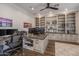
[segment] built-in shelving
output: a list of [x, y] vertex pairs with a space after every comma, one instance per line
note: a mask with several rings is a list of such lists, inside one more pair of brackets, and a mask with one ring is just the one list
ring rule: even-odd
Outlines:
[[36, 27], [45, 27], [45, 17], [40, 17], [42, 18], [36, 18], [35, 24], [36, 22]]
[[51, 16], [53, 17], [47, 17], [46, 20], [46, 31], [48, 32], [52, 32], [56, 33], [57, 31], [57, 24], [56, 26], [57, 23], [56, 16]]
[[35, 22], [36, 27], [39, 27], [39, 18], [37, 18], [36, 17]]
[[40, 27], [45, 27], [45, 17], [41, 17], [43, 18], [40, 18]]
[[64, 14], [60, 14], [50, 17], [48, 17], [36, 18], [36, 28], [37, 26], [40, 27], [45, 27], [46, 31], [47, 32], [60, 33], [73, 34], [75, 34], [76, 30], [75, 25], [75, 12], [73, 13]]
[[65, 15], [63, 13], [62, 15], [58, 15], [58, 25], [57, 23], [58, 27], [58, 33], [65, 33]]
[[70, 34], [74, 34], [75, 32], [75, 13], [69, 13], [67, 16], [66, 26], [67, 28], [67, 33]]

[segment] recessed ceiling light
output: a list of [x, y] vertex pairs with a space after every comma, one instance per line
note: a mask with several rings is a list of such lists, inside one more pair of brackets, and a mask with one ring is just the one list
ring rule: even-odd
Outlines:
[[65, 10], [66, 11], [68, 11], [67, 7]]
[[66, 14], [68, 13], [68, 9], [66, 8], [65, 8], [63, 13]]
[[52, 17], [53, 15], [54, 14], [50, 11], [48, 15], [48, 17]]
[[32, 9], [33, 10], [34, 10], [33, 6]]
[[43, 16], [40, 14], [38, 14], [38, 17], [41, 18]]

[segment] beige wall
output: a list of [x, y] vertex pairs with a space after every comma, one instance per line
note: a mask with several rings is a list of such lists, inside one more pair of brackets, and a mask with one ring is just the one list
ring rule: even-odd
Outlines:
[[[20, 30], [28, 30], [25, 28], [23, 28], [23, 23], [25, 22], [32, 23], [33, 27], [35, 23], [34, 22], [34, 18], [30, 15], [28, 13], [26, 14], [21, 12], [17, 9], [14, 8], [8, 4], [0, 4], [0, 17], [8, 18], [13, 20], [13, 27], [0, 27], [1, 28], [18, 28]], [[26, 12], [27, 12], [27, 11], [26, 10]]]
[[77, 12], [76, 15], [76, 33], [79, 34], [79, 12]]

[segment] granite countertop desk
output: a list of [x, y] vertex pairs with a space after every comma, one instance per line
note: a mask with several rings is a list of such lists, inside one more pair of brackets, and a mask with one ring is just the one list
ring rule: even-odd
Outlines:
[[30, 39], [35, 39], [44, 40], [47, 36], [49, 34], [45, 34], [33, 35], [30, 34], [26, 37]]

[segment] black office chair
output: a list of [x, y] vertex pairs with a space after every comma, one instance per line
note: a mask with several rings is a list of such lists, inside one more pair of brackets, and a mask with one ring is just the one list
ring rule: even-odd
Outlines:
[[22, 43], [23, 35], [18, 35], [20, 34], [16, 35], [12, 35], [12, 36], [7, 38], [8, 40], [4, 42], [6, 42], [5, 45], [9, 46], [9, 49], [7, 49], [3, 52], [7, 55], [13, 55], [17, 53], [17, 51], [15, 50], [22, 49]]
[[5, 50], [4, 51], [5, 54], [8, 55], [13, 55], [17, 53], [17, 51], [15, 50], [20, 49], [20, 44], [23, 43], [19, 41], [20, 37], [19, 35], [14, 35], [8, 38], [10, 39], [6, 41], [5, 40], [6, 44], [5, 45], [9, 46], [9, 48]]

